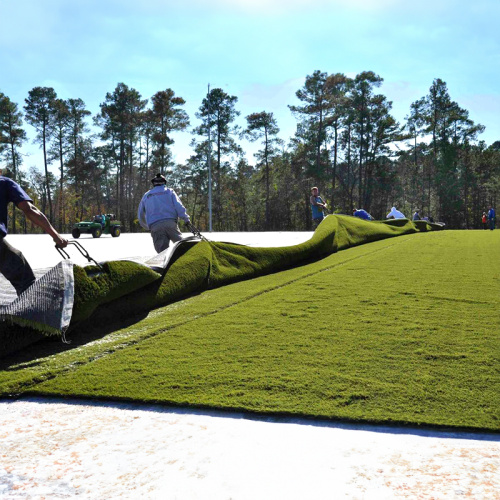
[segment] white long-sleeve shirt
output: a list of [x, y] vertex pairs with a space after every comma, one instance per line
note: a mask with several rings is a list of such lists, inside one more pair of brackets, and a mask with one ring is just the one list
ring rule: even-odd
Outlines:
[[156, 186], [146, 193], [143, 197], [139, 205], [138, 212], [138, 218], [139, 222], [143, 228], [148, 229], [157, 222], [167, 219], [176, 219], [180, 218], [187, 222], [191, 220], [185, 208], [177, 195], [172, 189], [163, 185], [161, 186]]
[[390, 212], [388, 213], [386, 218], [394, 217], [396, 219], [406, 218], [406, 216], [401, 212], [396, 209], [396, 207], [392, 207]]

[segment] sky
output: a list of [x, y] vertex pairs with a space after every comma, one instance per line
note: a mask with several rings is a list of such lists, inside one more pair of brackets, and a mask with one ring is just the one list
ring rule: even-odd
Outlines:
[[[374, 71], [385, 80], [379, 91], [393, 102], [393, 116], [402, 123], [412, 102], [426, 95], [433, 80], [439, 77], [447, 83], [451, 98], [470, 112], [470, 119], [487, 127], [480, 138], [488, 144], [500, 139], [500, 1], [494, 0], [332, 0], [105, 0], [0, 0], [0, 90], [22, 108], [29, 91], [36, 86], [53, 87], [60, 98], [82, 98], [93, 115], [98, 112], [107, 92], [112, 92], [120, 81], [134, 88], [146, 99], [168, 87], [185, 100], [192, 127], [200, 124], [195, 116], [209, 84], [237, 97], [238, 125], [245, 126], [245, 116], [258, 111], [273, 112], [281, 130], [279, 136], [287, 141], [295, 133], [296, 121], [287, 106], [298, 103], [295, 93], [315, 70], [353, 77], [361, 71]], [[183, 162], [190, 154], [191, 133], [183, 132], [174, 134], [173, 154], [176, 161]], [[23, 147], [25, 169], [32, 166], [43, 167], [43, 160], [38, 146], [26, 143]], [[242, 142], [251, 160], [257, 146]], [[34, 130], [26, 124], [30, 140], [34, 137]]]

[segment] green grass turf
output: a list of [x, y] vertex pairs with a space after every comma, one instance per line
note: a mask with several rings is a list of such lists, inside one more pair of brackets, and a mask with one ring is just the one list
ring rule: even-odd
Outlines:
[[352, 248], [301, 267], [212, 290], [154, 311], [133, 325], [116, 331], [97, 341], [50, 356], [36, 358], [38, 346], [32, 346], [30, 361], [12, 360], [4, 363], [0, 372], [0, 393], [4, 395], [22, 393], [119, 399], [359, 421], [441, 426], [498, 431], [500, 400], [499, 367], [500, 297], [500, 231], [448, 231], [406, 236]]

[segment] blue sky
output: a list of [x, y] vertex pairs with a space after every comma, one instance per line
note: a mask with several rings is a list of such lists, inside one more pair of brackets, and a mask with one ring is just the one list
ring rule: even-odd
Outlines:
[[[119, 81], [134, 87], [147, 99], [159, 90], [171, 88], [186, 100], [192, 125], [198, 124], [194, 114], [206, 92], [208, 83], [238, 97], [239, 123], [244, 126], [244, 115], [263, 110], [275, 113], [284, 140], [293, 135], [296, 123], [286, 105], [295, 103], [295, 93], [303, 84], [305, 76], [318, 69], [330, 73], [340, 72], [352, 76], [364, 70], [372, 70], [385, 79], [380, 91], [393, 101], [393, 114], [401, 122], [408, 113], [410, 104], [426, 94], [434, 78], [440, 78], [447, 82], [451, 98], [470, 111], [472, 120], [487, 126], [481, 138], [489, 144], [500, 139], [500, 0], [421, 0], [417, 2], [398, 0], [187, 0], [181, 3], [168, 0], [0, 0], [0, 90], [22, 107], [29, 90], [36, 86], [53, 86], [60, 98], [81, 97], [93, 115], [99, 111], [99, 105]], [[174, 158], [183, 162], [189, 154], [190, 133], [180, 133], [175, 136]], [[26, 146], [24, 168], [43, 165], [37, 146]], [[254, 152], [256, 146], [243, 143], [244, 148]], [[34, 133], [25, 125], [31, 137]]]

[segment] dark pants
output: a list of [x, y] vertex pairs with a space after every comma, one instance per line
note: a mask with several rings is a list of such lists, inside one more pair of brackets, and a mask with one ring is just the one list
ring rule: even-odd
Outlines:
[[8, 279], [19, 295], [35, 282], [35, 278], [33, 271], [21, 252], [10, 245], [4, 238], [0, 238], [0, 272]]
[[324, 217], [320, 217], [322, 218], [314, 218], [312, 219], [313, 223], [313, 229], [316, 229], [319, 225], [324, 219]]
[[489, 224], [490, 230], [494, 230], [495, 226], [495, 219], [489, 219]]
[[182, 240], [182, 234], [179, 229], [176, 219], [164, 219], [153, 224], [150, 228], [155, 250], [159, 253], [168, 248], [171, 241], [176, 242]]

